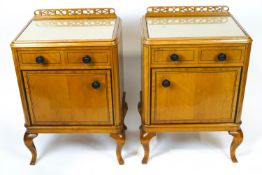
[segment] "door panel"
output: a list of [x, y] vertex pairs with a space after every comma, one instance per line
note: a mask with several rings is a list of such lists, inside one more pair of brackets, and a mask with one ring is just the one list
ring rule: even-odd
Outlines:
[[111, 95], [110, 74], [110, 70], [89, 70], [87, 71], [24, 71], [23, 73], [25, 84], [27, 97], [32, 124], [37, 125], [112, 125], [113, 123], [112, 99]]
[[241, 68], [175, 68], [173, 69], [152, 69], [152, 100], [151, 123], [195, 123], [234, 122], [237, 97]]

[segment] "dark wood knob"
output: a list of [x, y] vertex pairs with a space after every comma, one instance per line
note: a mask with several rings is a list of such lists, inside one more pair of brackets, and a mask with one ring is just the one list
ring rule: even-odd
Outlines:
[[218, 56], [218, 60], [221, 61], [225, 61], [227, 58], [226, 54], [222, 53], [221, 52]]
[[83, 63], [87, 64], [91, 62], [91, 57], [87, 55], [82, 58]]
[[43, 56], [39, 56], [37, 57], [36, 57], [35, 61], [37, 62], [35, 63], [42, 64], [46, 61], [45, 60]]
[[92, 88], [96, 89], [100, 88], [101, 85], [100, 82], [96, 81], [95, 80], [92, 84]]
[[172, 83], [168, 80], [163, 80], [162, 82], [162, 86], [165, 87], [169, 87], [171, 84]]
[[171, 60], [174, 61], [178, 61], [179, 60], [179, 56], [176, 54], [172, 54], [170, 57]]

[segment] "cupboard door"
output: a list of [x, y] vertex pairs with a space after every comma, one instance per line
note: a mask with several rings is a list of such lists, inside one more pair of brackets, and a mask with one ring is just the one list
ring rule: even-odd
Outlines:
[[109, 70], [88, 70], [84, 71], [23, 71], [28, 104], [30, 112], [31, 121], [33, 125], [112, 125], [113, 123], [111, 87], [110, 72]]
[[238, 92], [241, 70], [240, 68], [175, 68], [171, 69], [152, 69], [152, 91], [151, 122], [156, 124], [159, 123], [211, 123], [234, 122]]

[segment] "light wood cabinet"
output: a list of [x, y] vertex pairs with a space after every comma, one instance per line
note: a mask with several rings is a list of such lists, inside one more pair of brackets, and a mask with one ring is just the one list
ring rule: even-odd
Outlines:
[[174, 68], [172, 69], [152, 69], [152, 84], [151, 82], [152, 99], [151, 108], [152, 124], [165, 123], [211, 123], [234, 122], [235, 110], [237, 99], [238, 89], [240, 78], [240, 68]]
[[127, 110], [127, 105], [125, 101], [125, 93], [123, 89], [123, 77], [122, 73], [123, 66], [121, 34], [121, 21], [115, 14], [114, 9], [108, 8], [97, 9], [45, 9], [35, 11], [35, 15], [32, 19], [18, 36], [11, 44], [16, 71], [25, 117], [25, 122], [26, 132], [24, 136], [24, 142], [32, 154], [31, 164], [35, 164], [37, 155], [33, 140], [39, 133], [109, 133], [117, 143], [116, 154], [120, 165], [124, 163], [121, 154], [121, 150], [125, 142], [125, 132], [124, 117]]
[[241, 123], [241, 113], [248, 67], [249, 57], [252, 40], [230, 13], [228, 7], [224, 6], [188, 6], [184, 7], [174, 6], [166, 7], [149, 7], [146, 14], [142, 19], [142, 43], [143, 47], [142, 60], [142, 75], [141, 98], [138, 106], [141, 117], [142, 124], [140, 128], [141, 132], [140, 138], [145, 152], [142, 163], [147, 163], [149, 156], [149, 141], [159, 132], [182, 132], [221, 131], [227, 131], [234, 137], [230, 148], [231, 158], [233, 162], [237, 162], [235, 151], [243, 139], [243, 134], [240, 127]]
[[110, 71], [96, 70], [88, 71], [83, 70], [79, 71], [24, 71], [23, 75], [27, 97], [28, 105], [32, 123], [34, 125], [113, 125], [111, 85]]

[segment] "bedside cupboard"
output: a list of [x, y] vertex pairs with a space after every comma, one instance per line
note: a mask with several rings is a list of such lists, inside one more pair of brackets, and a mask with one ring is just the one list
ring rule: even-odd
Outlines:
[[149, 141], [159, 132], [189, 132], [212, 131], [228, 131], [233, 138], [230, 150], [232, 162], [237, 162], [235, 154], [236, 149], [243, 140], [243, 134], [240, 127], [241, 123], [241, 116], [251, 45], [252, 40], [235, 19], [229, 12], [229, 8], [225, 6], [166, 6], [161, 7], [149, 7], [146, 14], [142, 19], [142, 46], [143, 50], [142, 57], [142, 75], [141, 98], [138, 106], [142, 122], [140, 139], [145, 151], [142, 163], [147, 163], [149, 156]]
[[31, 164], [35, 164], [37, 155], [33, 140], [39, 133], [109, 133], [117, 143], [116, 154], [120, 165], [124, 163], [121, 154], [122, 147], [125, 142], [124, 121], [124, 117], [127, 111], [127, 105], [125, 101], [125, 94], [123, 84], [123, 63], [121, 29], [121, 20], [116, 16], [114, 8], [89, 8], [87, 9], [46, 9], [36, 10], [32, 19], [18, 36], [11, 44], [21, 98], [25, 117], [25, 123], [26, 131], [24, 137], [25, 144], [32, 153], [32, 157]]

